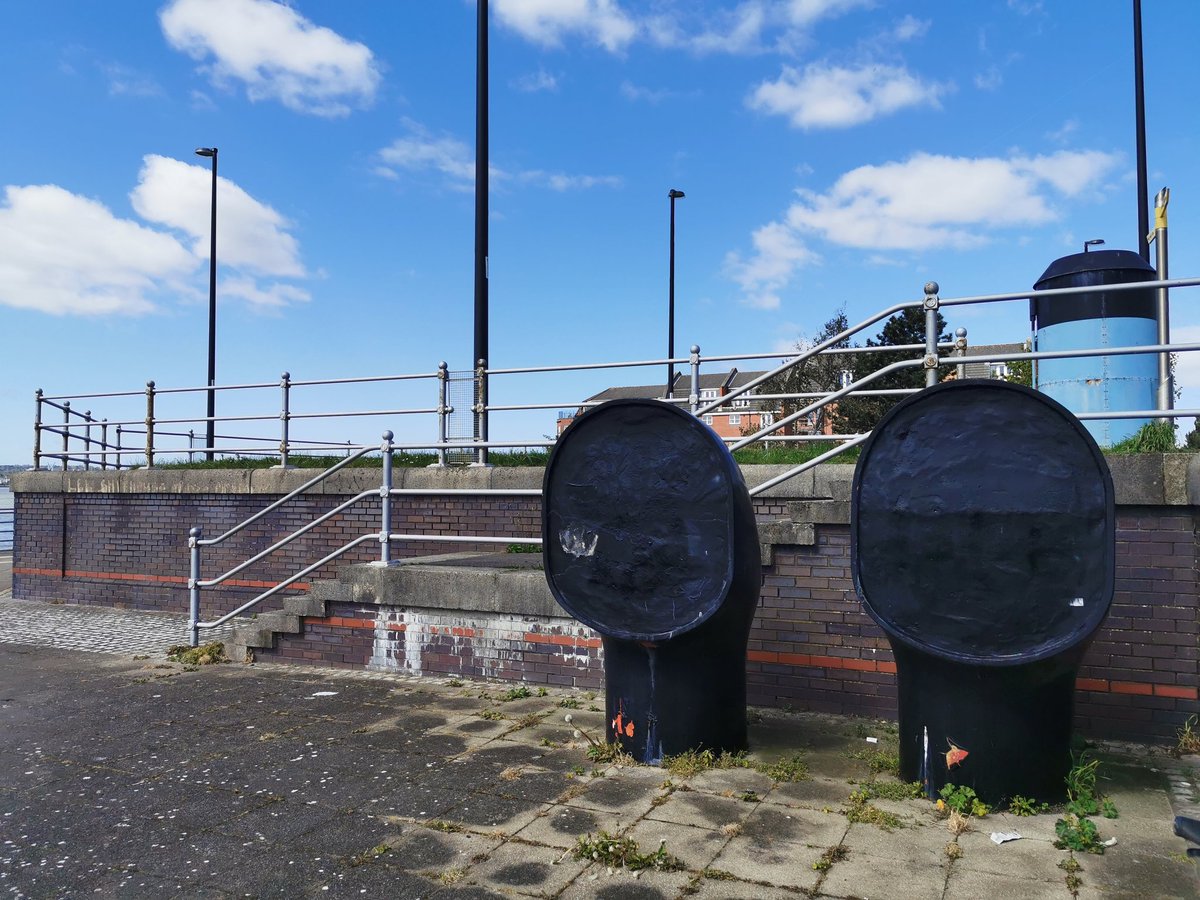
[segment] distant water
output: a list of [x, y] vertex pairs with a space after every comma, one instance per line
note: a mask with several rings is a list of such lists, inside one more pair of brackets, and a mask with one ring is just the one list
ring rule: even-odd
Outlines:
[[9, 509], [14, 507], [14, 498], [10, 490], [7, 486], [0, 486], [0, 509]]

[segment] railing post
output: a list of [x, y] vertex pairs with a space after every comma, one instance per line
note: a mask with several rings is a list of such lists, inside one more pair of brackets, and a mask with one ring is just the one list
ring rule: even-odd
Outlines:
[[189, 594], [189, 642], [191, 647], [199, 646], [198, 626], [200, 610], [200, 541], [202, 534], [202, 529], [198, 526], [190, 529], [188, 541], [190, 560], [190, 571], [188, 584]]
[[691, 385], [689, 396], [689, 404], [691, 412], [694, 415], [699, 406], [699, 380], [700, 358], [700, 349], [698, 345], [693, 344], [690, 349]]
[[[1155, 197], [1155, 230], [1153, 236], [1156, 246], [1156, 261], [1157, 279], [1168, 280], [1168, 241], [1167, 210], [1170, 190], [1164, 186]], [[1161, 411], [1174, 409], [1174, 387], [1170, 352], [1158, 354], [1157, 409]], [[1170, 344], [1169, 307], [1169, 292], [1165, 287], [1156, 290], [1156, 307], [1157, 341], [1160, 345]], [[1164, 417], [1158, 421], [1164, 422], [1175, 421]]]
[[154, 444], [154, 410], [155, 382], [151, 380], [146, 383], [146, 396], [147, 400], [145, 424], [145, 432], [146, 468], [153, 468]]
[[194, 428], [190, 428], [188, 433], [189, 441], [188, 461], [190, 465], [194, 460], [194, 441], [195, 437]]
[[448, 438], [448, 414], [452, 411], [448, 405], [448, 365], [446, 361], [441, 361], [438, 366], [438, 400], [437, 405], [438, 427], [438, 435], [437, 466], [442, 467], [447, 466], [447, 453], [445, 445]]
[[288, 466], [290, 406], [290, 374], [286, 371], [281, 374], [281, 383], [282, 403], [280, 416], [281, 422], [280, 464], [285, 470]]
[[390, 430], [383, 433], [382, 456], [382, 481], [380, 489], [381, 507], [380, 562], [384, 566], [390, 563], [390, 537], [392, 521], [392, 506], [391, 493], [393, 478], [392, 466], [393, 462], [393, 448], [392, 444], [393, 434]]
[[84, 434], [84, 469], [87, 470], [91, 467], [92, 425], [93, 421], [90, 410], [86, 410], [84, 414], [85, 429]]
[[62, 468], [65, 472], [68, 468], [69, 443], [70, 425], [70, 401], [64, 401], [63, 407], [64, 417], [64, 426], [62, 438]]
[[[964, 327], [958, 327], [955, 332], [955, 351], [960, 360], [966, 357], [968, 344], [967, 340], [968, 330]], [[960, 361], [956, 367], [956, 377], [960, 380], [965, 379], [965, 363]]]
[[[485, 444], [488, 440], [487, 391], [487, 361], [479, 358], [475, 372], [475, 403], [473, 407], [474, 417], [474, 432], [476, 440]], [[488, 463], [488, 449], [485, 445], [476, 448], [476, 464], [485, 467]]]
[[122, 452], [123, 448], [122, 443], [122, 424], [116, 424], [115, 430], [116, 470], [122, 470]]
[[109, 451], [108, 440], [108, 423], [106, 418], [101, 420], [100, 426], [101, 432], [101, 445], [102, 449], [101, 456], [101, 468], [106, 470], [108, 467], [108, 455]]
[[41, 442], [42, 410], [44, 392], [40, 388], [35, 391], [35, 410], [33, 459], [35, 471], [41, 471]]
[[931, 281], [924, 285], [925, 296], [923, 304], [925, 312], [926, 345], [924, 361], [926, 387], [936, 385], [938, 380], [938, 351], [937, 347], [938, 337], [937, 319], [940, 302], [938, 297], [939, 285]]

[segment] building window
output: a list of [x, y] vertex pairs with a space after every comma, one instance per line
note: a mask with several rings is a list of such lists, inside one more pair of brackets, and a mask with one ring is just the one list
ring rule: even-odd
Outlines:
[[717, 395], [717, 391], [714, 389], [705, 389], [700, 392], [701, 399], [716, 399]]
[[706, 425], [712, 426], [714, 417], [711, 415], [704, 415], [703, 419]]
[[740, 425], [741, 421], [741, 415], [737, 413], [731, 413], [728, 417], [728, 421], [730, 425]]
[[760, 416], [760, 427], [766, 427], [772, 425], [774, 422], [773, 414], [769, 413], [762, 413]]

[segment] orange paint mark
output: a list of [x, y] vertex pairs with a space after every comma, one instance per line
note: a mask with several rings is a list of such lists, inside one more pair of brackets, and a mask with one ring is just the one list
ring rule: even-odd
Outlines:
[[957, 746], [951, 741], [946, 739], [950, 749], [945, 754], [947, 766], [950, 769], [961, 764], [969, 755], [968, 751]]
[[614, 733], [619, 736], [624, 735], [625, 737], [632, 738], [634, 734], [634, 724], [632, 720], [624, 718], [623, 705], [623, 701], [619, 701], [618, 712], [616, 716], [611, 723]]

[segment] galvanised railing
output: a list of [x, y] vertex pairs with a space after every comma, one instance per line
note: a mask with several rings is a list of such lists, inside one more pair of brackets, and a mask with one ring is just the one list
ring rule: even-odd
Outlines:
[[[580, 410], [594, 404], [587, 401], [491, 405], [488, 401], [489, 380], [494, 377], [687, 364], [691, 372], [688, 398], [659, 398], [687, 406], [694, 415], [706, 416], [723, 407], [730, 411], [754, 390], [818, 354], [841, 355], [923, 350], [918, 358], [896, 361], [823, 395], [809, 393], [755, 395], [755, 400], [812, 400], [754, 433], [726, 440], [734, 450], [759, 442], [776, 440], [836, 442], [832, 449], [749, 490], [755, 496], [865, 441], [870, 434], [776, 434], [808, 416], [849, 396], [909, 395], [918, 389], [876, 390], [870, 385], [891, 373], [917, 368], [924, 370], [926, 386], [936, 384], [941, 366], [957, 366], [960, 376], [965, 362], [995, 362], [1150, 354], [1161, 356], [1200, 350], [1200, 343], [1109, 347], [1049, 352], [1012, 352], [967, 355], [966, 331], [959, 328], [955, 342], [938, 344], [937, 317], [940, 308], [1029, 299], [1030, 291], [941, 300], [936, 283], [930, 282], [922, 300], [897, 304], [803, 351], [708, 403], [700, 401], [701, 364], [781, 358], [781, 354], [751, 354], [702, 357], [696, 345], [685, 358], [496, 369], [479, 366], [470, 376], [473, 399], [471, 438], [452, 439], [449, 433], [449, 371], [443, 362], [436, 373], [294, 382], [286, 372], [278, 385], [256, 384], [225, 386], [219, 392], [277, 388], [282, 392], [280, 413], [214, 417], [214, 421], [233, 422], [280, 420], [279, 454], [285, 466], [291, 453], [334, 447], [347, 450], [347, 458], [238, 526], [213, 539], [204, 539], [198, 528], [191, 531], [190, 638], [195, 644], [200, 628], [215, 627], [244, 612], [355, 547], [372, 540], [380, 542], [380, 564], [389, 564], [391, 541], [420, 540], [541, 544], [541, 539], [495, 536], [395, 534], [391, 529], [391, 497], [410, 493], [441, 494], [459, 493], [538, 496], [541, 491], [409, 491], [392, 488], [392, 456], [396, 450], [435, 450], [439, 464], [446, 464], [448, 453], [465, 450], [482, 463], [488, 449], [550, 447], [553, 440], [493, 441], [487, 439], [489, 413], [570, 408]], [[71, 400], [130, 397], [141, 392], [80, 395], [76, 397], [45, 397], [39, 390], [35, 426], [35, 469], [48, 459], [59, 460], [65, 469], [72, 462], [121, 466], [122, 456], [144, 454], [144, 465], [153, 466], [156, 455], [217, 451], [226, 454], [263, 454], [262, 438], [236, 438], [249, 446], [194, 447], [194, 432], [168, 432], [159, 426], [207, 423], [207, 419], [157, 417], [155, 399], [171, 394], [206, 394], [211, 388], [156, 389], [152, 381], [146, 387], [146, 414], [144, 420], [95, 420], [89, 411], [79, 415], [71, 407]], [[384, 456], [380, 489], [362, 492], [218, 577], [207, 580], [200, 579], [200, 550], [220, 543], [374, 449]], [[362, 534], [229, 613], [211, 622], [200, 622], [200, 590], [216, 586], [354, 504], [374, 495], [382, 498], [380, 531]], [[299, 387], [414, 381], [436, 378], [436, 406], [296, 414], [291, 411], [291, 390]], [[435, 416], [437, 436], [432, 442], [395, 443], [388, 431], [381, 446], [295, 440], [289, 433], [292, 420], [403, 415]], [[892, 315], [916, 308], [925, 310], [926, 338], [924, 345], [837, 348], [838, 344]], [[1076, 413], [1079, 419], [1161, 419], [1200, 416], [1200, 409], [1170, 409], [1159, 391], [1161, 409]], [[1155, 289], [1159, 292], [1200, 285], [1199, 278], [1103, 285], [1104, 292]], [[145, 449], [125, 448], [118, 430], [115, 444], [109, 444], [105, 428], [136, 430], [145, 437]], [[1094, 285], [1038, 291], [1039, 298], [1096, 292]], [[188, 435], [189, 448], [169, 450], [156, 443], [156, 437]], [[43, 433], [60, 436], [62, 453], [42, 450]], [[61, 426], [43, 422], [44, 408], [63, 412]], [[71, 439], [83, 444], [83, 450], [71, 448]], [[939, 350], [952, 350], [953, 356], [939, 356]]]
[[14, 548], [15, 524], [15, 510], [12, 508], [0, 509], [0, 552], [12, 552]]

